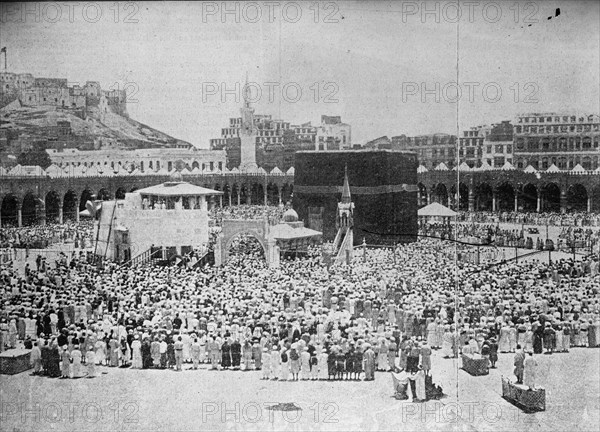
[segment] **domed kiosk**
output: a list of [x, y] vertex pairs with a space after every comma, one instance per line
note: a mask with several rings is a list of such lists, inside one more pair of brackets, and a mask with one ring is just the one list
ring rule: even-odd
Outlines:
[[284, 212], [284, 213], [282, 217], [283, 221], [283, 222], [290, 223], [296, 222], [300, 219], [296, 211], [292, 208], [291, 208]]
[[243, 220], [223, 219], [222, 224], [222, 231], [219, 235], [215, 247], [215, 262], [217, 266], [223, 265], [228, 260], [228, 246], [233, 238], [240, 233], [248, 234], [256, 238], [263, 247], [268, 265], [272, 267], [278, 267], [281, 253], [288, 256], [295, 256], [299, 253], [305, 253], [309, 246], [317, 244], [321, 242], [322, 233], [305, 227], [303, 221], [300, 221], [297, 212], [290, 207], [282, 216], [280, 223], [272, 226], [267, 219]]

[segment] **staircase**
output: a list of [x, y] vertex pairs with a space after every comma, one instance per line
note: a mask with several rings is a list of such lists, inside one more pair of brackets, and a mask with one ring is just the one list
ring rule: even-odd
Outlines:
[[333, 243], [332, 248], [334, 253], [338, 251], [338, 248], [344, 238], [346, 234], [347, 228], [339, 228]]
[[147, 250], [136, 256], [130, 260], [121, 264], [121, 266], [130, 266], [132, 267], [144, 265], [150, 263], [155, 259], [160, 257], [152, 255], [158, 255], [152, 253], [152, 248]]
[[[350, 228], [345, 228], [340, 236], [341, 238], [341, 245], [338, 250], [336, 255], [335, 262], [338, 265], [346, 263], [346, 251], [349, 250], [350, 252], [350, 259], [352, 259], [353, 241], [353, 232]], [[338, 236], [342, 231], [341, 228], [338, 232]]]
[[215, 260], [214, 257], [214, 251], [207, 251], [203, 256], [199, 258], [192, 268], [201, 268], [205, 266], [207, 264], [214, 265]]

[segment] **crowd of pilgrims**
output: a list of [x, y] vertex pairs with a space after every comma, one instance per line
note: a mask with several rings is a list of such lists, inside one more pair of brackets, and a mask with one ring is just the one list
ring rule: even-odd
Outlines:
[[419, 227], [419, 234], [431, 237], [435, 237], [443, 239], [454, 239], [456, 238], [466, 240], [467, 237], [477, 238], [484, 244], [493, 243], [498, 246], [520, 247], [533, 248], [533, 245], [540, 246], [540, 241], [538, 237], [537, 243], [521, 229], [503, 229], [496, 225], [488, 224], [457, 224], [439, 223], [435, 222], [433, 223], [421, 223]]
[[[543, 250], [547, 248], [545, 234], [538, 227], [538, 232], [531, 236], [524, 227], [518, 228], [502, 228], [496, 223], [460, 223], [456, 225], [445, 223], [421, 223], [419, 227], [419, 234], [446, 239], [453, 239], [457, 237], [464, 240], [468, 238], [476, 238], [485, 244], [491, 243], [499, 247], [516, 247], [530, 249]], [[551, 250], [571, 251], [574, 243], [579, 250], [596, 251], [600, 242], [600, 231], [595, 231], [590, 228], [584, 228], [572, 226], [563, 226], [556, 242], [552, 241]]]
[[244, 205], [224, 207], [214, 206], [209, 210], [209, 217], [212, 226], [221, 226], [223, 219], [254, 219], [265, 218], [272, 224], [278, 223], [281, 219], [284, 213], [290, 206], [289, 203], [285, 206], [282, 204], [278, 206], [250, 205]]
[[517, 345], [536, 354], [566, 352], [572, 347], [599, 347], [600, 321], [598, 288], [600, 279], [597, 257], [582, 261], [562, 260], [547, 264], [531, 261], [489, 268], [468, 263], [455, 264], [454, 247], [449, 243], [427, 239], [389, 249], [369, 249], [349, 266], [325, 266], [316, 248], [305, 257], [282, 261], [280, 268], [268, 268], [257, 243], [242, 237], [232, 247], [231, 259], [222, 267], [123, 267], [107, 262], [101, 267], [75, 260], [21, 274], [8, 265], [0, 267], [0, 349], [20, 347], [31, 348], [34, 372], [53, 377], [96, 376], [99, 366], [182, 370], [185, 362], [196, 370], [202, 362], [211, 370], [261, 370], [262, 379], [294, 380], [303, 379], [374, 379], [376, 371], [404, 371], [414, 375], [430, 375], [432, 354], [451, 359], [463, 353], [479, 353], [495, 364], [499, 353], [515, 352]]
[[67, 221], [61, 224], [50, 223], [45, 225], [37, 225], [18, 227], [3, 226], [0, 230], [0, 248], [8, 248], [12, 249], [19, 248], [45, 248], [53, 244], [70, 242], [75, 244], [76, 248], [83, 248], [90, 245], [92, 241], [94, 232], [94, 221], [91, 219], [83, 219], [79, 222]]
[[460, 222], [498, 223], [509, 223], [545, 226], [547, 224], [553, 226], [591, 226], [596, 227], [600, 226], [600, 214], [589, 212], [571, 212], [567, 213], [551, 212], [510, 212], [460, 211], [458, 218]]

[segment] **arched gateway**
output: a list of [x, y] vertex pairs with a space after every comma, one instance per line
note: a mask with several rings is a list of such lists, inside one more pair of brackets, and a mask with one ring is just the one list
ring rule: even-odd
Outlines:
[[269, 225], [267, 220], [238, 220], [226, 219], [222, 221], [222, 230], [217, 240], [215, 247], [215, 264], [218, 266], [225, 264], [229, 256], [229, 249], [232, 242], [235, 238], [241, 235], [251, 236], [257, 239], [263, 249], [267, 263], [271, 267], [275, 267], [279, 266], [279, 248], [276, 244], [275, 239], [269, 239]]
[[319, 243], [322, 236], [321, 232], [304, 227], [303, 222], [298, 220], [297, 212], [290, 208], [284, 215], [283, 221], [276, 225], [271, 225], [267, 219], [249, 220], [235, 220], [227, 219], [222, 221], [222, 230], [215, 244], [215, 265], [220, 266], [227, 262], [232, 241], [239, 236], [250, 236], [256, 238], [262, 247], [268, 267], [278, 267], [280, 262], [280, 252], [291, 253], [306, 251], [308, 246]]

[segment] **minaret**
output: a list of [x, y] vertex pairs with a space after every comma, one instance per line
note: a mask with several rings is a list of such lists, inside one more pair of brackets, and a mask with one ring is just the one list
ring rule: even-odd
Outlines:
[[346, 164], [345, 169], [341, 200], [338, 204], [337, 224], [339, 229], [346, 228], [353, 228], [353, 216], [354, 204], [351, 200], [351, 197], [349, 183], [347, 168]]
[[351, 198], [349, 184], [347, 169], [347, 165], [345, 165], [345, 170], [343, 188], [342, 193], [341, 202], [345, 204], [351, 203]]
[[248, 80], [247, 73], [246, 75], [246, 82], [243, 91], [244, 103], [241, 109], [241, 119], [242, 123], [240, 131], [241, 153], [240, 170], [245, 170], [255, 168], [257, 167], [256, 160], [256, 136], [257, 138], [256, 128], [254, 122], [254, 109], [250, 107]]
[[354, 204], [351, 200], [351, 198], [347, 168], [346, 164], [345, 169], [341, 200], [338, 204], [338, 211], [336, 221], [338, 232], [334, 241], [334, 247], [337, 251], [336, 262], [350, 264], [353, 253], [353, 226]]

